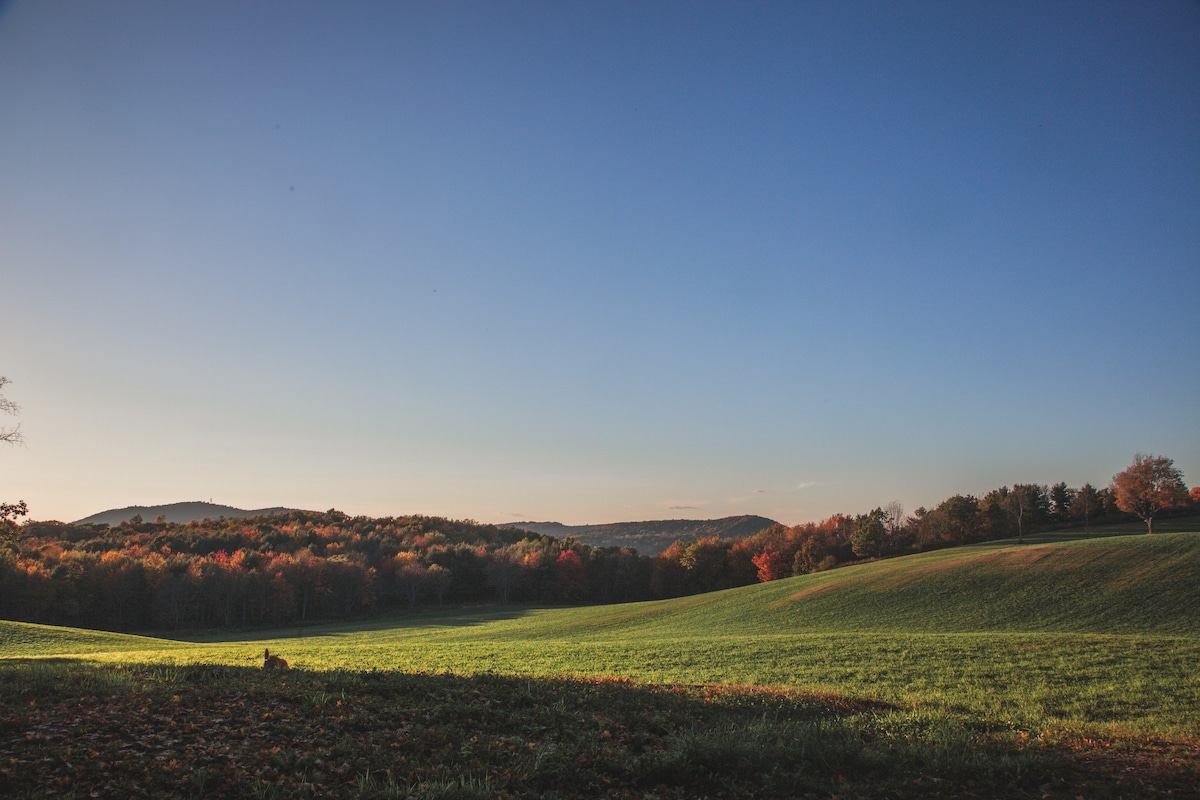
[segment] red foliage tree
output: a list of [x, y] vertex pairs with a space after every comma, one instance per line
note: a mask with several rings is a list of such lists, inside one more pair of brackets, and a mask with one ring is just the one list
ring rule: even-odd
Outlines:
[[752, 561], [757, 570], [757, 574], [759, 582], [767, 582], [791, 576], [794, 557], [789, 558], [787, 554], [779, 550], [769, 549], [753, 557]]

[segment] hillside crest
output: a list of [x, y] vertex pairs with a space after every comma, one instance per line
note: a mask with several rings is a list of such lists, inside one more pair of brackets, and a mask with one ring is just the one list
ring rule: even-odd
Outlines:
[[76, 521], [72, 524], [104, 524], [115, 526], [131, 519], [135, 516], [140, 516], [147, 522], [153, 521], [163, 515], [166, 522], [182, 524], [195, 520], [228, 518], [232, 519], [283, 513], [294, 510], [282, 507], [246, 510], [224, 505], [199, 501], [150, 506], [132, 506], [104, 511]]

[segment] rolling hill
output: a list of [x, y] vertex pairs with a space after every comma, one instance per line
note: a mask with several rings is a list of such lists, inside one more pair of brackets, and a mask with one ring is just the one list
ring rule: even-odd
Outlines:
[[1200, 583], [1200, 532], [1111, 537], [1046, 544], [973, 546], [871, 563], [719, 592], [664, 601], [568, 608], [475, 607], [393, 615], [365, 621], [207, 637], [156, 639], [0, 621], [0, 662], [55, 658], [117, 664], [212, 664], [260, 668], [264, 645], [286, 657], [296, 669], [468, 675], [490, 674], [587, 679], [609, 676], [652, 684], [711, 684], [819, 689], [907, 705], [1031, 725], [1107, 725], [1200, 738], [1195, 709], [1200, 707]]
[[253, 517], [286, 512], [293, 509], [278, 507], [250, 510], [245, 510], [223, 505], [206, 502], [196, 501], [152, 506], [133, 506], [101, 512], [76, 521], [74, 524], [104, 524], [115, 526], [136, 516], [140, 516], [147, 522], [153, 521], [163, 515], [168, 523], [186, 523], [192, 520]]
[[730, 539], [745, 538], [777, 523], [770, 519], [753, 515], [744, 515], [710, 520], [667, 520], [570, 526], [555, 522], [528, 522], [506, 523], [511, 527], [561, 539], [569, 537], [593, 547], [633, 547], [643, 554], [653, 556], [667, 549], [675, 540], [690, 541], [713, 536]]
[[[840, 634], [1065, 634], [1200, 637], [1200, 532], [1110, 537], [1028, 545], [994, 544], [964, 547], [879, 561], [718, 592], [659, 601], [569, 608], [476, 607], [401, 615], [365, 622], [336, 623], [306, 629], [311, 635], [339, 634], [370, 638], [405, 630], [454, 630], [461, 639], [513, 640], [632, 641]], [[41, 637], [69, 636], [63, 646], [74, 652], [80, 632], [65, 628], [25, 626], [25, 637], [36, 627]], [[128, 647], [144, 648], [145, 637], [127, 637]], [[114, 638], [104, 648], [124, 649]], [[222, 638], [243, 639], [232, 633]]]
[[[223, 775], [244, 767], [242, 796], [261, 796], [261, 774], [306, 776], [288, 789], [343, 786], [342, 796], [487, 797], [501, 784], [516, 797], [592, 797], [600, 785], [630, 788], [619, 796], [738, 796], [1071, 797], [1194, 796], [1200, 772], [1200, 580], [1200, 531], [1026, 544], [989, 544], [909, 556], [670, 601], [572, 608], [473, 607], [405, 614], [359, 622], [179, 641], [0, 621], [0, 708], [11, 709], [5, 779], [18, 797], [42, 797], [79, 774], [45, 732], [69, 731], [110, 775], [136, 782], [146, 775], [143, 751], [129, 749], [130, 734], [159, 749], [168, 727], [173, 743], [163, 796], [196, 796], [189, 776], [208, 777], [214, 751], [236, 753]], [[293, 768], [317, 755], [332, 765], [363, 755], [358, 783]], [[293, 667], [285, 676], [262, 670], [263, 648], [283, 654]], [[397, 763], [421, 785], [370, 783]], [[276, 766], [281, 732], [297, 731], [285, 770]], [[479, 783], [436, 783], [448, 768]], [[718, 776], [735, 781], [722, 793], [709, 793]]]
[[590, 637], [650, 638], [699, 632], [764, 635], [823, 633], [1048, 633], [1200, 636], [1200, 532], [1110, 537], [1042, 544], [992, 544], [964, 547], [890, 559], [719, 592], [647, 603], [547, 612], [541, 623], [524, 625], [521, 635], [568, 635]]

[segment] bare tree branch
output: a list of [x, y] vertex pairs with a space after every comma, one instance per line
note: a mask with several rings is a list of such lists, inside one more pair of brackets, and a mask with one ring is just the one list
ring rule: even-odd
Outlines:
[[[3, 396], [4, 387], [12, 382], [6, 377], [0, 375], [0, 413], [15, 415], [19, 412], [20, 408], [18, 404]], [[0, 442], [11, 444], [21, 444], [25, 441], [19, 424], [11, 428], [0, 427]]]

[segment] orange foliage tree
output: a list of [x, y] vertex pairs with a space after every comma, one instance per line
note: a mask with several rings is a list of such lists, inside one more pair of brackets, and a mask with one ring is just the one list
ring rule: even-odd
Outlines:
[[1147, 533], [1153, 533], [1153, 518], [1164, 511], [1186, 505], [1188, 493], [1180, 471], [1175, 467], [1172, 459], [1151, 454], [1145, 455], [1135, 454], [1133, 464], [1113, 477], [1112, 486], [1118, 508], [1136, 515], [1147, 523]]

